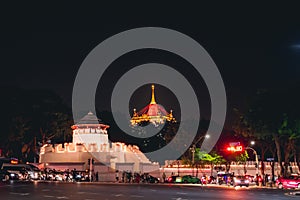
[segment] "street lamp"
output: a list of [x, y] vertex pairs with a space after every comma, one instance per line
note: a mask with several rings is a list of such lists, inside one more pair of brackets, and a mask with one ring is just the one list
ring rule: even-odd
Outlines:
[[[258, 157], [256, 150], [251, 147], [247, 147], [244, 149], [248, 149], [252, 150], [255, 156], [256, 168], [256, 173], [258, 176], [259, 172], [259, 168]], [[252, 142], [251, 143], [252, 145]]]
[[196, 144], [205, 137], [206, 139], [207, 137], [207, 139], [211, 137], [209, 136], [211, 135], [207, 134], [202, 136], [195, 142], [194, 143], [192, 146], [191, 148], [190, 146], [190, 150], [192, 153], [192, 164], [194, 167], [195, 158], [194, 160], [195, 156]]
[[190, 146], [190, 150], [192, 153], [192, 165], [194, 165], [194, 160], [195, 150], [196, 148], [195, 143], [194, 146], [193, 144], [191, 148]]

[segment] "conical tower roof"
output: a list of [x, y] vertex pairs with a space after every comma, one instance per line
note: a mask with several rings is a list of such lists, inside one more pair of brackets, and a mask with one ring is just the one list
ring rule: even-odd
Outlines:
[[91, 112], [89, 112], [89, 113], [79, 120], [76, 124], [72, 126], [72, 129], [80, 128], [93, 127], [99, 128], [100, 126], [103, 130], [104, 127], [104, 129], [109, 128], [109, 125], [105, 125], [100, 119], [98, 119], [96, 115], [95, 115]]
[[91, 112], [89, 112], [89, 113], [79, 120], [76, 124], [76, 125], [83, 124], [100, 124], [101, 120], [97, 118], [98, 117]]

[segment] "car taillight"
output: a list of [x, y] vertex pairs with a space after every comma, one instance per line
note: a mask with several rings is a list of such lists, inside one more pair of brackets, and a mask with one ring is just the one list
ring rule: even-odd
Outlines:
[[262, 181], [262, 178], [260, 177], [259, 176], [258, 181]]

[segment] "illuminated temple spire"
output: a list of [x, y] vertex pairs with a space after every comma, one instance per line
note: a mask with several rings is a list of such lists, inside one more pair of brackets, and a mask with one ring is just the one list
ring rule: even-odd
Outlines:
[[154, 89], [155, 91], [155, 86], [153, 85], [151, 86], [152, 90], [152, 96], [150, 104], [156, 104], [155, 97], [155, 93]]
[[155, 125], [162, 124], [166, 121], [170, 121], [174, 122], [176, 121], [174, 117], [173, 116], [172, 109], [169, 114], [164, 108], [164, 107], [156, 103], [155, 98], [155, 87], [156, 86], [152, 85], [151, 86], [152, 91], [150, 104], [148, 105], [138, 112], [134, 108], [133, 115], [130, 121], [131, 123], [131, 125], [137, 125], [141, 123], [148, 122], [155, 124]]

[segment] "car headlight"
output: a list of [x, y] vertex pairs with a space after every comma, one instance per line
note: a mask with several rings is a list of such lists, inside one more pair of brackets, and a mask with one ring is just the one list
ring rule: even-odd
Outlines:
[[245, 183], [249, 183], [249, 180], [245, 180]]
[[240, 183], [242, 181], [238, 180], [235, 180], [236, 183]]
[[14, 177], [16, 175], [14, 174], [10, 174], [11, 177]]

